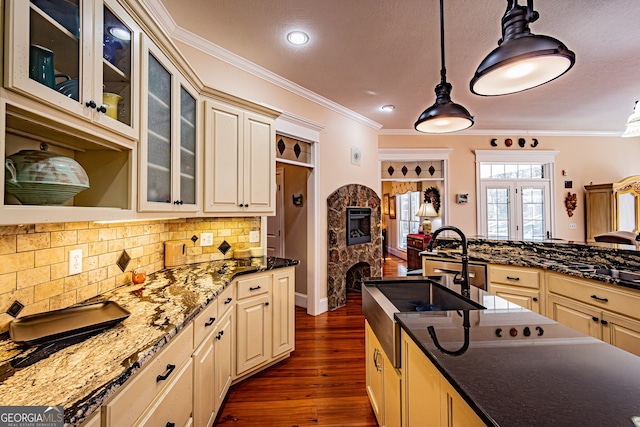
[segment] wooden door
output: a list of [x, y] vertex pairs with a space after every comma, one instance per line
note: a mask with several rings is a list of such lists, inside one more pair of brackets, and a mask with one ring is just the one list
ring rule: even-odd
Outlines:
[[276, 168], [276, 186], [275, 209], [275, 216], [267, 216], [267, 256], [284, 257], [285, 249], [285, 225], [284, 218], [285, 214], [284, 209], [284, 168]]

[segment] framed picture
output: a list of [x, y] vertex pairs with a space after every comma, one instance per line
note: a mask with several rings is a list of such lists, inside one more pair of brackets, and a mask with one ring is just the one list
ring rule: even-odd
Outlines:
[[389, 198], [389, 216], [391, 219], [395, 219], [396, 218], [396, 214], [395, 210], [396, 206], [396, 200], [395, 196], [393, 196]]
[[383, 196], [383, 214], [385, 215], [389, 215], [389, 201], [390, 203], [389, 197], [389, 193], [385, 193]]

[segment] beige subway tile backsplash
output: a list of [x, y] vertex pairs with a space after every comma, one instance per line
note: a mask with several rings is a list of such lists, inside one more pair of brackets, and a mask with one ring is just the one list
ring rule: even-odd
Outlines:
[[[225, 258], [217, 249], [224, 239], [235, 249], [246, 248], [260, 244], [249, 242], [249, 231], [260, 230], [260, 218], [199, 218], [104, 224], [87, 222], [32, 224], [21, 226], [0, 226], [0, 332], [6, 331], [12, 318], [4, 313], [15, 300], [20, 301], [25, 307], [19, 316], [64, 308], [130, 283], [131, 271], [139, 267], [149, 275], [164, 268], [164, 241], [169, 240], [182, 240], [187, 244], [188, 263], [212, 261]], [[82, 273], [70, 276], [68, 272], [69, 251], [73, 249], [82, 249], [83, 261]], [[124, 273], [115, 263], [124, 249], [132, 258]], [[200, 234], [204, 232], [211, 232], [214, 238], [212, 246], [200, 247]], [[191, 239], [193, 235], [199, 239], [194, 243]]]

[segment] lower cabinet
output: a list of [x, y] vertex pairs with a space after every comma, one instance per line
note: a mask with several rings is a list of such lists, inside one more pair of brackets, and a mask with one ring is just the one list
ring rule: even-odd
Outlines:
[[403, 330], [401, 340], [402, 376], [403, 427], [473, 427], [487, 426], [470, 407], [407, 334]]
[[545, 296], [544, 285], [544, 272], [540, 269], [512, 266], [492, 265], [488, 265], [487, 273], [488, 285], [487, 290], [495, 295], [540, 314], [544, 315], [545, 311], [544, 296]]
[[487, 287], [489, 292], [506, 300], [540, 314], [542, 305], [540, 303], [540, 291], [538, 290], [528, 289], [517, 287], [494, 284], [491, 284]]
[[234, 310], [230, 310], [221, 319], [217, 333], [215, 335], [215, 341], [214, 345], [215, 351], [214, 376], [214, 401], [216, 414], [222, 404], [233, 379], [234, 345]]
[[401, 385], [400, 376], [397, 370], [393, 367], [369, 324], [365, 321], [366, 380], [366, 386], [368, 395], [375, 415], [379, 425], [388, 427], [401, 426]]
[[577, 278], [555, 273], [547, 273], [547, 281], [549, 289], [547, 300], [547, 315], [554, 320], [634, 354], [640, 356], [640, 318], [637, 307], [640, 302], [640, 293], [624, 290], [595, 283], [589, 280]]

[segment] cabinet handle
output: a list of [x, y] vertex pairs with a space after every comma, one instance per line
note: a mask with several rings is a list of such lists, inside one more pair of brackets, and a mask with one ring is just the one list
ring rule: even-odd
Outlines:
[[261, 289], [261, 286], [257, 286], [255, 287], [250, 287], [249, 290], [252, 291], [256, 290]]
[[97, 108], [97, 111], [101, 113], [106, 113], [107, 111], [107, 109], [105, 105], [101, 105], [101, 106]]
[[265, 302], [264, 304], [265, 306], [269, 306], [269, 302]]
[[163, 381], [167, 379], [173, 371], [174, 370], [176, 366], [171, 364], [167, 364], [166, 368], [167, 370], [165, 374], [163, 375], [158, 375], [156, 379], [157, 382]]
[[182, 205], [183, 203], [183, 201], [181, 200], [177, 200], [173, 202], [176, 205]]
[[166, 425], [166, 427], [175, 427], [175, 423], [171, 422], [167, 422]]
[[210, 316], [209, 321], [208, 321], [203, 325], [206, 327], [210, 326], [215, 322], [215, 318]]
[[506, 278], [510, 280], [518, 281], [521, 279], [518, 277], [513, 277], [507, 276]]
[[603, 325], [608, 325], [608, 321], [604, 320], [602, 320], [599, 322]]
[[537, 303], [538, 299], [537, 297], [533, 297], [532, 299], [535, 303], [536, 301]]
[[608, 302], [608, 300], [607, 298], [603, 298], [599, 297], [596, 295], [591, 295], [591, 298], [601, 302]]
[[373, 359], [374, 366], [375, 366], [377, 371], [381, 371], [382, 369], [380, 365], [379, 367], [378, 361], [378, 357], [380, 354], [380, 353], [379, 349], [375, 348], [374, 350]]
[[91, 100], [86, 102], [85, 103], [86, 107], [88, 107], [94, 109], [97, 107], [95, 101]]
[[228, 304], [232, 302], [232, 298], [231, 297], [227, 298], [224, 302], [224, 304]]
[[599, 318], [594, 316], [593, 315], [592, 319], [594, 322], [598, 322], [599, 320]]

